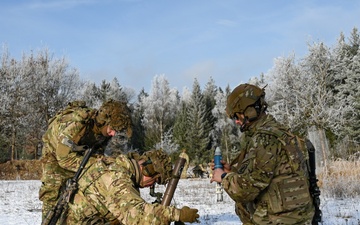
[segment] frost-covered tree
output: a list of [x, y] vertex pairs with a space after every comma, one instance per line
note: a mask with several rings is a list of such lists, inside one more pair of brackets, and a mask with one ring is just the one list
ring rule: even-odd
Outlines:
[[262, 88], [266, 86], [267, 86], [269, 81], [268, 82], [267, 78], [264, 73], [261, 73], [259, 77], [254, 77], [250, 78], [248, 83], [251, 84], [255, 85]]
[[2, 128], [5, 135], [8, 139], [8, 144], [10, 145], [11, 153], [11, 160], [17, 159], [19, 158], [18, 153], [20, 143], [17, 143], [22, 139], [18, 138], [22, 136], [24, 141], [24, 137], [21, 132], [26, 126], [27, 109], [29, 106], [27, 101], [27, 97], [31, 88], [31, 76], [28, 70], [28, 67], [23, 67], [23, 63], [16, 60], [8, 58], [8, 54], [3, 54], [2, 59], [1, 72], [2, 88], [4, 95], [0, 96], [1, 100], [2, 110], [1, 116], [2, 120]]
[[329, 151], [327, 139], [324, 134], [329, 130], [335, 131], [336, 127], [341, 123], [343, 116], [343, 112], [335, 105], [333, 91], [330, 87], [334, 77], [333, 73], [331, 73], [331, 67], [333, 59], [329, 48], [320, 42], [309, 45], [309, 52], [299, 63], [295, 62], [295, 56], [293, 55], [287, 58], [281, 58], [277, 59], [271, 73], [272, 82], [270, 88], [271, 92], [270, 101], [270, 112], [280, 121], [286, 124], [295, 132], [305, 135], [309, 133], [310, 139], [314, 136], [308, 132], [316, 132], [318, 138], [312, 140], [321, 153], [320, 156], [325, 166]]
[[215, 97], [217, 93], [218, 92], [217, 87], [213, 78], [211, 76], [206, 84], [203, 93], [205, 103], [208, 110], [211, 111], [214, 107], [216, 103]]
[[96, 94], [98, 88], [94, 82], [89, 81], [85, 83], [83, 88], [82, 90], [81, 99], [85, 101], [89, 107], [91, 107], [100, 106], [101, 104]]
[[160, 147], [164, 141], [164, 134], [172, 127], [178, 110], [179, 102], [179, 97], [177, 89], [171, 89], [168, 81], [164, 75], [156, 75], [153, 80], [151, 90], [148, 96], [145, 96], [141, 99], [141, 103], [144, 110], [143, 118], [142, 123], [145, 128], [146, 140], [146, 144], [147, 148], [153, 148], [156, 144], [160, 143]]
[[266, 99], [271, 107], [269, 107], [269, 110], [277, 119], [290, 127], [295, 130], [300, 130], [302, 127], [302, 112], [298, 101], [300, 93], [301, 87], [299, 87], [303, 85], [301, 78], [302, 74], [300, 69], [295, 62], [295, 55], [291, 55], [286, 58], [278, 58], [274, 60], [274, 64], [273, 68], [269, 71], [269, 77], [271, 84], [266, 89]]
[[11, 57], [6, 48], [4, 48], [1, 58], [1, 90], [6, 94], [1, 96], [0, 100], [3, 106], [2, 115], [2, 123], [7, 124], [3, 128], [8, 138], [11, 142], [12, 159], [24, 158], [31, 154], [36, 158], [38, 154], [37, 151], [41, 146], [41, 136], [47, 126], [48, 119], [52, 116], [69, 101], [77, 97], [81, 82], [77, 70], [69, 67], [69, 65], [65, 58], [56, 59], [47, 49], [41, 50], [36, 53], [23, 54], [21, 59], [17, 60]]
[[335, 120], [340, 116], [334, 107], [334, 99], [331, 91], [328, 87], [334, 78], [330, 72], [332, 61], [332, 57], [330, 53], [330, 49], [322, 43], [315, 43], [309, 47], [309, 53], [300, 63], [302, 73], [301, 77], [302, 85], [300, 85], [299, 100], [300, 104], [299, 107], [303, 109], [303, 118], [306, 128], [314, 126], [320, 129], [329, 129], [330, 122]]
[[222, 151], [223, 158], [229, 162], [232, 158], [233, 154], [238, 153], [239, 149], [239, 136], [241, 135], [237, 125], [230, 119], [228, 117], [225, 110], [226, 109], [227, 97], [230, 93], [230, 88], [231, 87], [227, 86], [225, 92], [220, 89], [215, 96], [216, 104], [212, 111], [212, 115], [217, 119], [214, 125], [214, 129], [212, 131], [212, 135], [215, 140]]
[[[337, 157], [343, 157], [358, 149], [360, 124], [359, 119], [359, 106], [360, 56], [359, 52], [360, 36], [358, 30], [354, 28], [347, 43], [342, 32], [336, 45], [332, 50], [322, 42], [310, 44], [307, 55], [297, 62], [294, 55], [287, 58], [277, 58], [269, 75], [271, 81], [267, 93], [270, 105], [269, 109], [275, 116], [279, 120], [290, 126], [294, 131], [305, 134], [307, 133], [318, 149], [321, 149], [323, 159], [327, 158], [328, 138], [334, 150], [333, 155]], [[347, 146], [345, 152], [341, 152], [336, 145], [343, 146]], [[355, 147], [348, 147], [351, 145]]]
[[179, 145], [174, 142], [173, 134], [172, 133], [172, 129], [170, 129], [166, 131], [163, 136], [164, 137], [162, 142], [157, 143], [155, 146], [156, 149], [163, 149], [166, 153], [170, 155], [178, 151], [179, 149]]
[[102, 80], [102, 81], [98, 87], [94, 82], [90, 82], [86, 84], [84, 89], [83, 90], [83, 98], [87, 103], [90, 106], [96, 108], [100, 107], [103, 103], [104, 102], [110, 99], [114, 99], [115, 100], [128, 102], [129, 99], [127, 95], [122, 89], [123, 89], [120, 85], [117, 78], [112, 78], [114, 79], [110, 82], [105, 81], [107, 80]]
[[323, 129], [328, 129], [331, 120], [335, 119], [334, 117], [338, 115], [333, 106], [333, 96], [331, 90], [329, 90], [328, 85], [333, 78], [329, 72], [332, 60], [329, 49], [322, 43], [316, 43], [309, 47], [309, 52], [307, 56], [302, 59], [299, 63], [295, 62], [295, 55], [292, 55], [287, 58], [278, 58], [275, 62], [275, 64], [270, 73], [272, 80], [270, 89], [272, 94], [270, 97], [271, 111], [276, 117], [297, 132], [305, 134], [309, 127], [314, 126]]
[[33, 109], [45, 114], [43, 117], [47, 121], [60, 109], [66, 105], [69, 102], [78, 98], [80, 89], [83, 85], [83, 81], [81, 80], [77, 69], [70, 66], [66, 58], [56, 58], [46, 49], [37, 53], [34, 63], [30, 59], [30, 64], [35, 64], [32, 74], [33, 74], [33, 92], [36, 94], [32, 96], [33, 102], [31, 102]]
[[302, 95], [301, 102], [304, 102], [300, 105], [304, 110], [303, 114], [304, 121], [307, 121], [306, 128], [310, 139], [314, 144], [316, 148], [321, 154], [316, 155], [318, 159], [322, 160], [322, 165], [326, 168], [330, 150], [328, 144], [328, 139], [325, 134], [327, 131], [336, 129], [336, 124], [339, 124], [343, 116], [343, 112], [334, 105], [334, 99], [333, 92], [329, 87], [332, 82], [334, 77], [331, 71], [331, 66], [333, 62], [333, 59], [329, 48], [320, 42], [321, 43], [316, 43], [310, 46], [308, 55], [305, 57], [301, 63], [301, 67], [304, 72], [303, 78], [307, 78], [303, 83], [308, 85], [304, 85], [300, 92]]
[[360, 134], [359, 130], [360, 126], [359, 116], [359, 104], [358, 106], [360, 89], [359, 85], [360, 81], [360, 54], [359, 47], [360, 41], [358, 29], [354, 28], [349, 39], [349, 43], [346, 42], [342, 32], [333, 53], [335, 59], [332, 68], [334, 75], [333, 88], [336, 107], [342, 111], [343, 116], [343, 120], [338, 122], [337, 133], [341, 138], [346, 138], [347, 140], [351, 140], [357, 144], [360, 144]]

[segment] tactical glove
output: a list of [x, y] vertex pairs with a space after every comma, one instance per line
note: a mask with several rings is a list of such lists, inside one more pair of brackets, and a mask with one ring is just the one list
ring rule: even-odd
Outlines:
[[185, 206], [181, 209], [180, 210], [180, 216], [179, 221], [182, 222], [188, 222], [192, 223], [195, 222], [199, 222], [198, 219], [199, 218], [198, 209], [188, 208], [190, 207]]

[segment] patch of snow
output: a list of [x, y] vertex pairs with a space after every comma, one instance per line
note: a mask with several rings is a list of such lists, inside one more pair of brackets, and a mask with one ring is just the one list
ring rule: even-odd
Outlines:
[[[223, 202], [216, 202], [216, 187], [215, 183], [210, 184], [209, 179], [186, 179], [180, 180], [173, 199], [172, 204], [180, 208], [185, 205], [198, 209], [200, 216], [200, 225], [235, 225], [242, 224], [234, 211], [234, 203], [224, 191], [223, 196]], [[0, 225], [41, 225], [41, 209], [42, 203], [38, 199], [38, 193], [41, 182], [37, 180], [22, 180], [10, 181], [2, 180], [0, 183]], [[323, 225], [356, 225], [360, 224], [360, 198], [352, 199], [321, 198], [321, 207], [323, 214]], [[149, 188], [141, 189], [141, 194], [146, 201], [153, 202], [156, 198], [149, 196]], [[155, 190], [157, 192], [164, 192], [166, 187], [158, 185]]]

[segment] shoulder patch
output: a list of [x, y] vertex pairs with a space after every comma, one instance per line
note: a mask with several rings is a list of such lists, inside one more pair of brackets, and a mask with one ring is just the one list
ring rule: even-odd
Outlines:
[[243, 174], [248, 166], [249, 162], [244, 162], [246, 163], [243, 163], [240, 167], [237, 172], [239, 173], [237, 174]]

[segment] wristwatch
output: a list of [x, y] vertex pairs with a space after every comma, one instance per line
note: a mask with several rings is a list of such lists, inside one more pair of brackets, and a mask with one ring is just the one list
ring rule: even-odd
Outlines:
[[225, 171], [221, 176], [221, 180], [223, 180], [223, 179], [227, 174]]

